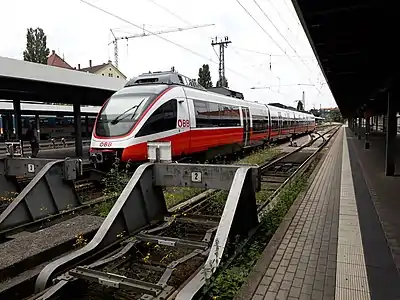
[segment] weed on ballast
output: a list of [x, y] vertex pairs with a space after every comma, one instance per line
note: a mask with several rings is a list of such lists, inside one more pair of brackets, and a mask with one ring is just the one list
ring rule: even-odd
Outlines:
[[201, 188], [183, 187], [170, 187], [166, 189], [165, 188], [164, 195], [167, 207], [168, 208], [170, 208], [186, 200], [191, 198], [204, 191], [206, 190]]
[[106, 217], [113, 206], [116, 200], [117, 200], [132, 176], [129, 172], [130, 166], [128, 162], [125, 167], [121, 167], [119, 160], [116, 160], [110, 170], [105, 176], [102, 180], [103, 185], [104, 183], [103, 195], [108, 199], [101, 203], [96, 206], [97, 213], [99, 216]]
[[10, 192], [6, 191], [4, 196], [1, 196], [0, 199], [0, 214], [6, 209], [11, 202], [13, 202], [18, 195], [20, 193], [16, 192]]
[[[176, 187], [174, 188], [167, 188], [164, 193], [166, 200], [168, 209], [169, 208], [194, 196], [206, 190], [204, 189], [188, 187]], [[234, 161], [230, 163], [237, 164], [261, 164], [275, 158], [282, 152], [278, 149], [270, 148], [263, 148], [265, 149], [257, 150], [253, 151], [253, 153], [242, 159]], [[208, 205], [206, 209], [201, 211], [202, 214], [221, 215], [229, 192], [221, 191], [214, 196]], [[266, 194], [270, 194], [270, 191], [263, 191], [259, 193]], [[207, 164], [208, 160], [204, 163]]]
[[202, 211], [202, 214], [215, 215], [222, 215], [222, 213], [224, 209], [227, 197], [228, 197], [228, 192], [226, 191], [220, 191], [210, 200], [209, 205], [207, 209], [207, 212]]
[[[132, 175], [129, 171], [130, 166], [129, 163], [123, 168], [118, 160], [116, 160], [112, 167], [103, 179], [102, 181], [104, 185], [103, 195], [107, 200], [97, 205], [96, 209], [98, 216], [106, 217], [128, 182]], [[169, 187], [164, 189], [164, 195], [168, 209], [197, 195], [206, 190], [201, 188], [185, 187]], [[243, 159], [233, 162], [235, 164], [261, 164], [276, 157], [280, 154], [280, 150], [272, 148], [265, 148], [260, 150], [256, 150], [251, 154]], [[209, 207], [210, 214], [221, 214], [227, 197], [227, 192], [220, 192], [215, 197]], [[204, 163], [207, 164], [208, 160]]]
[[277, 157], [281, 152], [281, 150], [276, 148], [263, 148], [265, 149], [257, 150], [253, 151], [251, 154], [246, 157], [242, 159], [237, 161], [235, 164], [261, 164], [265, 162], [273, 159]]
[[[208, 286], [205, 287], [202, 299], [233, 299], [236, 294], [246, 280], [250, 272], [266, 246], [294, 201], [302, 190], [306, 187], [308, 176], [303, 176], [298, 179], [289, 186], [283, 188], [279, 195], [276, 203], [273, 208], [262, 217], [256, 234], [242, 243], [246, 243], [242, 250], [228, 266], [208, 280]], [[257, 200], [262, 202], [267, 200], [268, 195], [260, 191], [257, 195]]]

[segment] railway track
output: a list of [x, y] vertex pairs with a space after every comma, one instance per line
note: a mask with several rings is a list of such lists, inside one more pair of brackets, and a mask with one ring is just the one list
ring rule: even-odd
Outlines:
[[[58, 213], [45, 215], [32, 221], [25, 222], [15, 226], [8, 226], [5, 228], [0, 229], [0, 243], [9, 240], [8, 236], [12, 236], [21, 232], [32, 232], [50, 227], [59, 222], [67, 220], [74, 217], [79, 214], [91, 214], [93, 211], [96, 205], [109, 199], [103, 195], [103, 183], [98, 179], [101, 177], [94, 179], [89, 177], [90, 171], [90, 165], [84, 165], [82, 178], [73, 182], [75, 193], [79, 201], [79, 205], [60, 210]], [[16, 192], [0, 201], [0, 214], [4, 212], [7, 208], [18, 196], [19, 192]], [[21, 192], [30, 183], [33, 177], [16, 177], [16, 184]]]
[[[102, 187], [96, 182], [89, 182], [83, 181], [76, 183], [76, 192], [80, 197], [82, 201], [81, 205], [61, 211], [60, 213], [48, 215], [44, 217], [31, 222], [8, 228], [4, 230], [0, 230], [0, 244], [3, 242], [8, 240], [7, 236], [11, 236], [23, 231], [28, 231], [30, 232], [40, 230], [51, 226], [62, 221], [75, 217], [78, 214], [91, 214], [97, 204], [99, 204], [107, 200], [107, 197], [102, 195]], [[0, 206], [0, 214], [3, 212], [12, 201], [7, 201], [6, 205]]]
[[[210, 251], [220, 220], [225, 205], [226, 193], [209, 190], [172, 208], [170, 217], [164, 217], [164, 222], [145, 229], [130, 237], [123, 237], [99, 259], [95, 258], [101, 253], [97, 252], [83, 262], [77, 263], [55, 280], [57, 284], [41, 293], [29, 298], [30, 300], [39, 299], [102, 299], [109, 297], [116, 299], [173, 299], [179, 290], [185, 286], [192, 275], [203, 268]], [[291, 178], [297, 174], [326, 144], [338, 128], [332, 128], [305, 145], [298, 148], [293, 152], [260, 166], [263, 186], [271, 192], [270, 196], [263, 202], [258, 204], [258, 212], [261, 213]], [[236, 240], [230, 239], [228, 249], [224, 250], [229, 253], [236, 253]], [[315, 148], [318, 139], [323, 141]]]
[[[81, 198], [84, 202], [90, 201], [100, 197], [102, 187], [101, 183], [96, 181], [83, 179], [78, 181], [74, 182], [75, 191]], [[0, 201], [0, 215], [4, 211], [11, 202], [16, 198], [19, 193], [15, 192], [6, 197]], [[21, 191], [28, 185], [31, 179], [29, 178], [17, 178], [17, 183]]]
[[[294, 151], [287, 154], [271, 162], [268, 162], [260, 166], [261, 172], [261, 177], [262, 189], [264, 189], [271, 193], [272, 199], [278, 193], [287, 181], [307, 160], [318, 152], [320, 148], [324, 146], [331, 135], [335, 133], [338, 129], [338, 127], [334, 127], [316, 135], [311, 141], [298, 148]], [[264, 207], [265, 203], [261, 205]]]

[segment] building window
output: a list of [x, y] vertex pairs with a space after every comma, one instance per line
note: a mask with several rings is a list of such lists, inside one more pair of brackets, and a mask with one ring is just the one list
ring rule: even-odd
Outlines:
[[117, 78], [119, 78], [119, 75], [117, 75]]
[[104, 73], [102, 73], [102, 76], [104, 76]]
[[113, 77], [113, 74], [111, 73], [108, 74], [109, 77]]

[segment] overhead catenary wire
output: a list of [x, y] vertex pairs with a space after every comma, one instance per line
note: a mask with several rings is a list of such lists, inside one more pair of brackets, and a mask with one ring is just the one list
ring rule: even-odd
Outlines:
[[[186, 24], [190, 26], [193, 25], [190, 22], [184, 19], [178, 15], [167, 8], [161, 5], [154, 0], [147, 0], [151, 2], [153, 2], [152, 3], [165, 11], [169, 14], [180, 20]], [[213, 51], [219, 61], [219, 56], [214, 47], [212, 47]]]
[[212, 47], [213, 51], [215, 54], [218, 60], [220, 59], [219, 56], [214, 47]]
[[[185, 23], [188, 25], [191, 25], [191, 23], [175, 13], [170, 10], [166, 7], [162, 5], [161, 5], [154, 0], [146, 0], [152, 3], [176, 18]], [[290, 56], [288, 55], [269, 54], [263, 53], [258, 53], [261, 54], [265, 54], [270, 56], [271, 59], [271, 56]], [[219, 56], [213, 46], [213, 48], [214, 52], [217, 58], [219, 59]], [[233, 49], [231, 49], [239, 56], [241, 56]], [[237, 47], [233, 46], [233, 48], [240, 48], [241, 47]], [[227, 67], [226, 69], [228, 69]], [[274, 92], [276, 92], [275, 90]]]
[[[237, 0], [235, 1], [239, 4], [249, 17], [251, 17], [253, 20], [260, 28], [273, 42], [288, 58], [295, 66], [297, 69], [301, 71], [298, 67], [295, 61], [289, 56], [288, 56], [286, 52], [279, 43], [275, 41], [275, 40], [265, 29], [255, 18], [240, 2], [241, 1]], [[314, 86], [317, 90], [320, 95], [321, 93], [321, 91], [315, 86]], [[312, 83], [309, 78], [307, 78], [310, 83], [312, 84]]]
[[280, 31], [276, 26], [274, 23], [261, 7], [256, 0], [252, 0], [261, 11], [263, 14], [269, 21], [278, 33], [286, 42], [289, 46], [296, 54], [300, 59], [306, 68], [310, 71], [309, 67], [306, 65], [300, 56], [297, 52], [296, 50], [287, 39]]
[[293, 18], [300, 27], [301, 25], [301, 24], [297, 16], [298, 15], [294, 15], [291, 9], [287, 3], [286, 1], [288, 0], [282, 0], [282, 1], [288, 9], [288, 10], [292, 16]]
[[[188, 25], [191, 25], [191, 23], [181, 17], [167, 8], [161, 5], [154, 0], [146, 0], [152, 3], [165, 11], [169, 14], [180, 20]], [[219, 61], [219, 56], [214, 47], [212, 47], [213, 51]], [[271, 90], [271, 91], [275, 93], [281, 94], [283, 94], [277, 91]], [[240, 55], [238, 52], [233, 49], [232, 49], [239, 57]], [[227, 67], [226, 69], [228, 69]]]
[[[251, 65], [247, 66], [255, 69], [258, 70], [261, 74], [265, 75], [265, 69], [260, 68], [259, 66], [253, 65]], [[281, 95], [288, 96], [289, 96], [288, 94], [280, 92], [279, 90], [277, 91], [270, 89], [269, 89], [270, 91]], [[234, 47], [231, 47], [231, 49], [237, 56], [241, 57], [243, 56], [234, 49]], [[269, 71], [273, 74], [275, 73], [270, 69]], [[276, 76], [275, 74], [275, 78], [279, 78]], [[265, 65], [263, 64], [258, 64], [261, 65]]]
[[253, 16], [240, 2], [241, 1], [237, 0], [236, 1], [242, 8], [253, 20], [260, 28], [274, 43], [282, 52], [286, 54], [286, 52], [273, 38], [264, 28]]
[[[166, 38], [157, 34], [156, 34], [150, 30], [146, 29], [143, 29], [143, 27], [135, 24], [113, 13], [95, 5], [84, 0], [80, 1], [102, 12], [133, 26], [141, 29], [147, 32], [160, 38], [165, 41], [178, 47], [191, 53], [196, 56], [200, 57], [215, 64], [219, 63], [193, 50]], [[242, 72], [239, 73], [231, 68], [225, 68], [229, 71], [255, 84], [256, 80], [250, 78], [242, 74]], [[278, 92], [278, 93], [282, 95], [283, 94]]]
[[[196, 56], [200, 57], [215, 64], [219, 64], [219, 62], [217, 62], [193, 50], [175, 42], [164, 37], [156, 33], [144, 28], [125, 19], [115, 14], [84, 0], [80, 1], [84, 3], [109, 15], [114, 17], [133, 26], [141, 29], [153, 35], [154, 35], [163, 40], [178, 47], [191, 53]], [[254, 82], [254, 80], [230, 68], [225, 68], [229, 71], [239, 76], [252, 82]]]
[[176, 18], [180, 20], [188, 25], [190, 25], [191, 27], [192, 24], [178, 15], [173, 12], [167, 8], [161, 5], [155, 1], [153, 0], [147, 0], [151, 2], [155, 5], [164, 10], [168, 13], [170, 14]]
[[[295, 37], [296, 41], [299, 41], [298, 36], [298, 34], [296, 34], [292, 31], [290, 27], [285, 20], [281, 15], [278, 9], [274, 5], [272, 0], [266, 0], [276, 12], [281, 21], [286, 25], [288, 29], [292, 34]], [[294, 20], [296, 21], [296, 25], [301, 26], [298, 21], [299, 20]], [[286, 5], [287, 7], [287, 4]]]
[[[274, 54], [266, 52], [263, 52], [256, 50], [245, 48], [238, 46], [233, 46], [232, 44], [231, 48], [235, 48], [239, 50], [250, 52], [262, 55], [276, 57], [285, 57], [289, 56], [292, 57], [296, 57], [298, 56], [293, 56], [282, 54]], [[315, 61], [317, 60], [311, 56], [302, 56], [305, 60], [309, 60], [306, 57], [311, 58], [310, 60]]]
[[[278, 33], [286, 42], [290, 47], [296, 54], [303, 64], [308, 70], [311, 74], [311, 71], [307, 64], [306, 64], [297, 52], [296, 50], [291, 44], [283, 35], [273, 22], [261, 7], [256, 0], [253, 0], [253, 1], [261, 11], [264, 15], [274, 27]], [[316, 86], [314, 85], [320, 95], [321, 93], [320, 89]], [[312, 85], [312, 81], [308, 79], [308, 80]]]
[[[147, 0], [152, 3], [176, 18], [185, 23], [188, 25], [191, 25], [191, 23], [181, 17], [164, 6], [161, 5], [154, 0]], [[272, 56], [290, 56], [288, 55], [270, 54], [266, 53], [258, 52], [260, 54]], [[271, 92], [276, 93], [282, 95], [286, 95], [288, 94], [284, 93], [270, 89]], [[218, 60], [219, 58], [219, 56], [213, 46], [213, 50], [217, 58]], [[231, 49], [239, 56], [241, 55], [234, 50], [236, 49]], [[234, 46], [231, 47], [240, 49], [240, 47]], [[257, 51], [253, 51], [246, 49], [244, 49], [251, 52], [255, 52]], [[230, 70], [227, 68], [226, 68], [226, 69]], [[297, 56], [292, 56], [295, 57]]]

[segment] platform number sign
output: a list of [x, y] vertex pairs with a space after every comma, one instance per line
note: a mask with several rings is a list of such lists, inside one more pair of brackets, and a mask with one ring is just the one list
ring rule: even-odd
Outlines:
[[191, 174], [191, 178], [192, 182], [201, 182], [202, 180], [202, 173], [200, 172], [192, 172]]
[[28, 173], [34, 173], [35, 171], [35, 165], [33, 164], [29, 164], [28, 163], [27, 168]]

